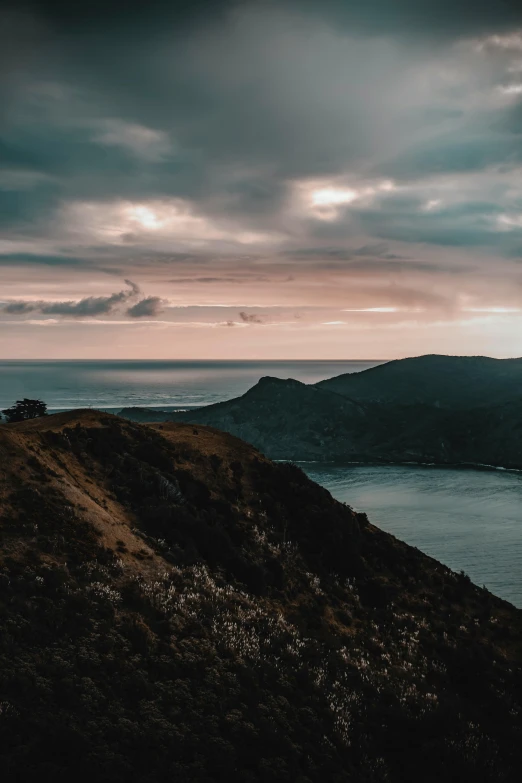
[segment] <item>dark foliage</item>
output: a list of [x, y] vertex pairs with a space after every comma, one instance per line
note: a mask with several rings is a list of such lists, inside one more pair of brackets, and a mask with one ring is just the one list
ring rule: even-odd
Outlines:
[[8, 422], [17, 422], [30, 419], [33, 419], [47, 415], [47, 405], [43, 401], [25, 398], [23, 400], [19, 400], [11, 407], [2, 411]]
[[[234, 459], [167, 440], [154, 431], [108, 418], [98, 426], [75, 426], [42, 434], [26, 476], [17, 475], [1, 490], [10, 494], [0, 529], [0, 759], [3, 781], [35, 780], [144, 783], [229, 781], [233, 783], [299, 782], [426, 783], [458, 782], [509, 783], [516, 780], [522, 761], [522, 679], [518, 654], [522, 637], [520, 613], [427, 557], [372, 527], [365, 517], [336, 502], [293, 465], [273, 465], [254, 453]], [[41, 481], [51, 454], [56, 467], [66, 466], [68, 480], [85, 470], [99, 501], [115, 497], [156, 561], [143, 561], [118, 539], [112, 549], [78, 506], [72, 506], [60, 485]]]

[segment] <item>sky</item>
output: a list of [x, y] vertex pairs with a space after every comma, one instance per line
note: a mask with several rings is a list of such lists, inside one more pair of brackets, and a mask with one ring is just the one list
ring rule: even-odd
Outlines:
[[473, 0], [243, 0], [151, 0], [147, 3], [43, 0], [5, 5], [0, 9], [0, 358], [315, 359], [389, 359], [428, 353], [522, 356], [522, 2]]

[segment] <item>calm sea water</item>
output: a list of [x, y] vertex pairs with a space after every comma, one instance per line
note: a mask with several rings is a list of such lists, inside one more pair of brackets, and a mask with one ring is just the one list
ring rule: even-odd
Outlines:
[[302, 467], [310, 477], [328, 489], [334, 497], [367, 514], [372, 523], [458, 571], [463, 569], [477, 585], [485, 585], [490, 591], [522, 608], [522, 473], [511, 472], [404, 466], [350, 466], [346, 467], [303, 463]]
[[51, 411], [90, 407], [111, 411], [130, 406], [153, 407], [166, 409], [199, 406], [222, 401], [243, 394], [263, 376], [269, 375], [281, 378], [293, 378], [308, 384], [343, 373], [361, 371], [381, 363], [376, 361], [192, 361], [0, 361], [0, 409], [23, 397], [44, 399]]

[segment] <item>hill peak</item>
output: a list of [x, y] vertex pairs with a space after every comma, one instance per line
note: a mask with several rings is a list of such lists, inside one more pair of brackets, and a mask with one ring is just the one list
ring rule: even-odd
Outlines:
[[518, 396], [522, 380], [522, 358], [498, 359], [485, 356], [452, 356], [430, 354], [395, 360], [360, 372], [344, 374], [318, 383], [317, 388], [330, 390], [362, 402], [434, 405], [445, 408], [467, 408], [505, 403]]
[[305, 386], [305, 384], [300, 381], [296, 380], [292, 378], [288, 378], [284, 379], [273, 376], [261, 376], [258, 381], [252, 388], [260, 387], [273, 386]]

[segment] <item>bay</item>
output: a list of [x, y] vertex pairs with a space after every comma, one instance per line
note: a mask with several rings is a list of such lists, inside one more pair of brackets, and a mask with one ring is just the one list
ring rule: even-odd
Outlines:
[[464, 570], [477, 585], [485, 585], [493, 593], [522, 608], [522, 473], [497, 470], [479, 470], [398, 465], [390, 466], [343, 466], [314, 463], [301, 463], [309, 477], [323, 486], [337, 499], [368, 515], [370, 522], [429, 555], [457, 571]]

